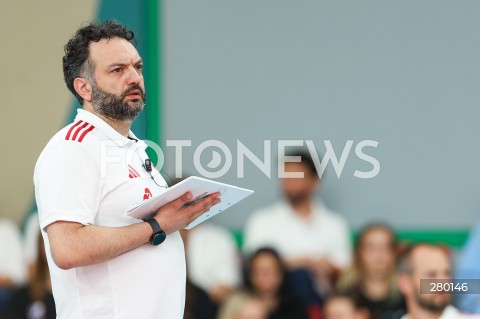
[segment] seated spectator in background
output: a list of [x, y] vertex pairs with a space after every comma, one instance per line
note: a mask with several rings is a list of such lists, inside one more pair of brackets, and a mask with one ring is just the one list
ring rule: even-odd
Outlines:
[[234, 289], [239, 285], [241, 272], [240, 259], [239, 252], [233, 237], [226, 229], [211, 223], [205, 223], [195, 227], [187, 232], [187, 237], [184, 237], [186, 248], [187, 268], [188, 276], [193, 283], [207, 292], [213, 301], [219, 303]]
[[[459, 257], [456, 269], [455, 276], [458, 279], [480, 279], [480, 223], [478, 223], [471, 233]], [[480, 294], [460, 294], [456, 296], [458, 308], [462, 311], [480, 314]]]
[[216, 318], [217, 311], [218, 305], [213, 302], [205, 291], [192, 283], [187, 276], [186, 289], [186, 293], [184, 313], [183, 319], [212, 319]]
[[391, 228], [385, 225], [379, 224], [373, 224], [364, 228], [360, 233], [355, 248], [353, 265], [340, 279], [337, 286], [339, 292], [350, 294], [364, 306], [369, 310], [373, 319], [390, 319], [394, 317], [399, 317], [406, 312], [404, 300], [398, 288], [396, 272], [397, 246], [395, 235]]
[[[240, 258], [238, 250], [234, 240], [231, 234], [223, 228], [210, 223], [205, 223], [195, 227], [190, 230], [183, 230], [181, 232], [185, 247], [187, 264], [187, 275], [189, 279], [190, 297], [194, 300], [205, 300], [201, 304], [196, 303], [197, 310], [192, 312], [198, 314], [191, 318], [202, 318], [198, 312], [206, 313], [213, 311], [215, 315], [218, 305], [240, 284]], [[204, 294], [208, 294], [206, 300]]]
[[285, 266], [279, 255], [275, 250], [268, 248], [262, 248], [254, 252], [245, 264], [244, 275], [244, 288], [247, 292], [255, 295], [259, 297], [267, 308], [269, 319], [308, 319], [308, 314], [307, 307], [297, 296], [293, 294], [290, 283], [287, 279], [287, 271]]
[[56, 319], [55, 303], [53, 298], [49, 271], [42, 237], [39, 232], [37, 240], [38, 245], [37, 248], [38, 254], [27, 285], [17, 290], [13, 295], [9, 301], [4, 315], [2, 319]]
[[440, 246], [422, 243], [414, 245], [408, 248], [400, 257], [398, 270], [399, 272], [399, 286], [400, 290], [405, 296], [407, 307], [407, 314], [402, 317], [402, 319], [433, 319], [480, 318], [480, 316], [461, 314], [456, 308], [451, 305], [451, 295], [444, 293], [420, 293], [420, 279], [451, 279], [452, 266], [448, 250]]
[[34, 270], [37, 259], [38, 249], [38, 241], [40, 232], [40, 228], [38, 212], [34, 211], [28, 218], [25, 225], [24, 242], [24, 253], [27, 269], [29, 276], [31, 275], [33, 270]]
[[23, 255], [23, 248], [20, 234], [18, 229], [15, 224], [6, 219], [0, 219], [0, 314], [4, 309], [6, 303], [15, 287], [24, 283], [26, 278], [26, 272]]
[[225, 301], [220, 309], [217, 319], [268, 319], [267, 310], [266, 306], [259, 298], [244, 292], [235, 292]]
[[[245, 252], [251, 252], [258, 248], [267, 246], [275, 248], [285, 259], [289, 269], [300, 271], [296, 273], [301, 278], [295, 283], [306, 283], [294, 286], [296, 290], [302, 293], [304, 299], [309, 299], [309, 303], [318, 303], [322, 300], [317, 296], [327, 293], [333, 284], [340, 271], [349, 266], [351, 259], [351, 251], [350, 232], [345, 219], [341, 216], [327, 209], [323, 203], [315, 200], [315, 194], [322, 184], [312, 158], [308, 152], [298, 151], [288, 155], [298, 157], [299, 162], [285, 162], [284, 167], [286, 173], [302, 173], [304, 178], [281, 178], [281, 187], [285, 199], [269, 207], [260, 210], [253, 213], [246, 224], [245, 233]], [[313, 290], [317, 292], [316, 296], [312, 296], [308, 282], [301, 277], [306, 273], [314, 283]]]
[[324, 310], [324, 319], [367, 319], [371, 318], [368, 309], [352, 296], [348, 295], [335, 294], [330, 296], [325, 303]]

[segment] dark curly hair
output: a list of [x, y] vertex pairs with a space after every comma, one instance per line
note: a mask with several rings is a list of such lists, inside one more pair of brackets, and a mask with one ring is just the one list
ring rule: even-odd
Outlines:
[[135, 45], [134, 33], [121, 24], [115, 21], [109, 20], [104, 22], [98, 23], [93, 22], [79, 29], [64, 47], [65, 54], [62, 60], [63, 64], [64, 79], [67, 87], [82, 105], [83, 99], [75, 90], [73, 84], [76, 77], [85, 77], [93, 81], [94, 68], [95, 66], [89, 58], [89, 46], [92, 41], [97, 42], [103, 39], [122, 38], [130, 42]]

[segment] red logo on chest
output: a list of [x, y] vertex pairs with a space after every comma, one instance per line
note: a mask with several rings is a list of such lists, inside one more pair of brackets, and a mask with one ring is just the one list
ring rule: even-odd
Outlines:
[[143, 199], [146, 200], [147, 200], [152, 197], [152, 194], [150, 190], [148, 189], [150, 188], [145, 188], [144, 195]]

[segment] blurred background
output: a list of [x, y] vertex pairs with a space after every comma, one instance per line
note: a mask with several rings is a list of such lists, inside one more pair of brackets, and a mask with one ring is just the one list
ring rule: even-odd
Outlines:
[[[1, 134], [5, 137], [1, 161], [0, 215], [21, 224], [34, 208], [32, 175], [35, 162], [44, 145], [55, 132], [71, 121], [77, 105], [63, 83], [61, 59], [65, 42], [84, 21], [116, 19], [134, 30], [138, 38], [138, 49], [146, 61], [147, 109], [135, 122], [134, 132], [165, 147], [165, 140], [192, 140], [192, 146], [183, 148], [183, 175], [199, 175], [192, 161], [195, 147], [207, 140], [219, 140], [232, 150], [233, 162], [230, 171], [217, 180], [253, 189], [256, 194], [213, 221], [239, 231], [251, 212], [280, 198], [276, 176], [277, 140], [312, 140], [320, 154], [325, 154], [324, 140], [330, 140], [339, 159], [347, 140], [354, 141], [341, 176], [337, 177], [331, 163], [327, 167], [324, 183], [319, 195], [328, 206], [344, 215], [355, 229], [372, 219], [389, 222], [406, 236], [442, 236], [453, 244], [460, 245], [470, 226], [477, 220], [480, 205], [477, 194], [480, 179], [478, 135], [479, 67], [480, 46], [477, 35], [480, 23], [476, 17], [480, 4], [475, 1], [414, 1], [394, 2], [372, 1], [204, 1], [47, 1], [3, 1], [0, 16], [3, 38], [1, 68], [4, 73]], [[241, 140], [260, 160], [264, 158], [264, 140], [271, 140], [272, 175], [270, 179], [246, 159], [244, 178], [237, 178], [236, 141]], [[355, 156], [354, 147], [362, 140], [378, 141], [378, 147], [365, 149], [366, 153], [378, 160], [381, 166], [380, 173], [372, 179], [359, 179], [353, 175], [355, 170], [369, 171], [372, 166]], [[173, 177], [175, 171], [174, 148], [167, 146], [164, 171]], [[201, 159], [208, 163], [207, 149]]]

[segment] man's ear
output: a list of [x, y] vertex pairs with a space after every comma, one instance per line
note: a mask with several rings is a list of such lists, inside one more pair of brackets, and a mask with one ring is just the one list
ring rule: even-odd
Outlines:
[[403, 295], [407, 295], [411, 292], [412, 288], [410, 281], [409, 275], [408, 275], [405, 273], [400, 273], [398, 276], [398, 286], [400, 291]]
[[92, 100], [92, 87], [88, 81], [84, 78], [78, 77], [79, 78], [75, 78], [73, 83], [75, 91], [82, 97], [84, 101], [91, 102]]

